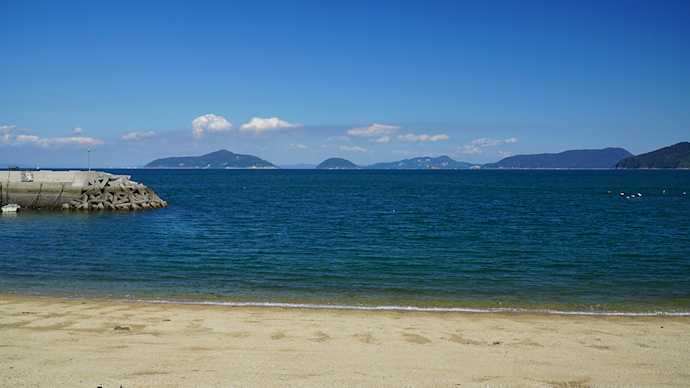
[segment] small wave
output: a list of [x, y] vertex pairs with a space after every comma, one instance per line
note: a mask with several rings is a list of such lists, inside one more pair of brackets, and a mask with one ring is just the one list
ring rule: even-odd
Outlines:
[[[76, 298], [58, 298], [66, 300], [87, 300], [138, 303], [193, 305], [244, 307], [310, 309], [349, 310], [378, 311], [399, 311], [445, 313], [533, 313], [563, 315], [594, 316], [627, 316], [632, 317], [641, 316], [690, 316], [690, 311], [665, 311], [661, 310], [640, 312], [618, 311], [573, 311], [549, 309], [536, 309], [503, 307], [497, 308], [475, 308], [453, 307], [426, 307], [391, 305], [379, 305], [375, 306], [365, 305], [324, 304], [269, 302], [242, 302], [220, 301], [184, 301], [141, 299], [104, 299]], [[50, 296], [40, 297], [52, 300]]]

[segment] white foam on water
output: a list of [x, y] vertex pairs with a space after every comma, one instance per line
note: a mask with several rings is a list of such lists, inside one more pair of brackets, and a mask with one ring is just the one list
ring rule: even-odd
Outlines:
[[[609, 311], [575, 311], [543, 309], [510, 308], [506, 307], [498, 308], [474, 308], [452, 307], [426, 307], [391, 305], [380, 305], [376, 306], [360, 305], [323, 304], [268, 302], [226, 302], [204, 301], [184, 301], [137, 299], [120, 299], [66, 298], [57, 298], [67, 300], [86, 300], [139, 303], [219, 306], [281, 308], [308, 309], [353, 310], [378, 311], [395, 311], [428, 312], [442, 313], [447, 312], [476, 313], [534, 313], [564, 315], [599, 316], [690, 316], [690, 311], [666, 311], [660, 310], [641, 312]], [[45, 295], [42, 299], [53, 299]]]

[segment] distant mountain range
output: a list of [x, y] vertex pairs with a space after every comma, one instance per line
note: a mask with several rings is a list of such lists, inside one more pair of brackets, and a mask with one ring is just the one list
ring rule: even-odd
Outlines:
[[507, 168], [524, 169], [606, 169], [611, 168], [623, 159], [634, 155], [624, 149], [620, 148], [607, 148], [598, 150], [573, 150], [555, 154], [518, 155], [505, 158], [498, 162], [486, 164], [481, 167], [484, 169], [503, 169]]
[[350, 161], [340, 158], [329, 158], [317, 166], [316, 169], [362, 169]]
[[647, 153], [636, 156], [626, 158], [617, 163], [613, 168], [622, 169], [669, 169], [690, 168], [690, 142], [682, 142], [671, 146]]
[[447, 156], [444, 155], [436, 158], [427, 157], [423, 157], [403, 160], [394, 162], [384, 163], [378, 163], [364, 167], [367, 169], [468, 169], [475, 166], [469, 163], [459, 162], [454, 160]]
[[242, 169], [251, 168], [277, 168], [276, 166], [264, 160], [254, 156], [235, 154], [226, 150], [222, 150], [200, 156], [194, 157], [174, 157], [158, 159], [146, 164], [144, 168], [212, 168], [216, 169], [221, 168], [238, 168]]
[[[482, 169], [594, 169], [627, 168], [690, 168], [690, 142], [683, 142], [675, 145], [637, 156], [621, 148], [608, 148], [596, 150], [572, 150], [554, 154], [517, 155], [505, 158], [498, 162], [482, 165]], [[255, 156], [235, 154], [226, 150], [219, 151], [196, 157], [173, 157], [154, 160], [143, 167], [148, 168], [276, 168], [276, 166]], [[340, 158], [329, 158], [317, 166], [304, 164], [285, 166], [280, 166], [285, 168], [350, 169], [415, 169], [419, 170], [434, 169], [464, 169], [477, 168], [481, 166], [454, 160], [445, 155], [436, 158], [428, 157], [415, 158], [360, 167], [348, 160]]]

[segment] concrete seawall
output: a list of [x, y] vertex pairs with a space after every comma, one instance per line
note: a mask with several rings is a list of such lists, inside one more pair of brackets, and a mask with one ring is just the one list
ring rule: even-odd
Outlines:
[[131, 176], [125, 175], [115, 175], [108, 173], [94, 171], [90, 172], [74, 170], [66, 171], [56, 171], [44, 170], [38, 171], [19, 170], [15, 171], [0, 171], [0, 206], [11, 204], [17, 204], [24, 208], [38, 208], [92, 210], [136, 210], [169, 206], [146, 186], [130, 180]]

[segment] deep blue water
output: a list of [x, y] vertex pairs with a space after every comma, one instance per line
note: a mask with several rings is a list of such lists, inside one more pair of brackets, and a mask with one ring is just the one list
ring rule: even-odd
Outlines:
[[[169, 208], [131, 212], [94, 212], [27, 210], [0, 217], [0, 294], [222, 303], [297, 304], [372, 307], [402, 307], [456, 309], [522, 309], [566, 312], [663, 313], [690, 314], [690, 194], [690, 171], [370, 171], [266, 170], [111, 170], [148, 186], [170, 204]], [[643, 195], [628, 199], [619, 192]]]

